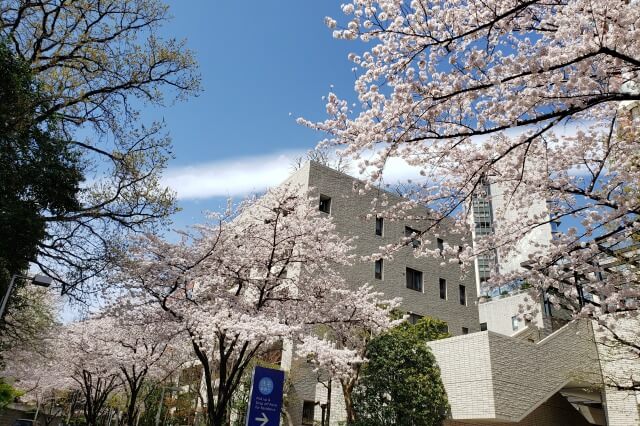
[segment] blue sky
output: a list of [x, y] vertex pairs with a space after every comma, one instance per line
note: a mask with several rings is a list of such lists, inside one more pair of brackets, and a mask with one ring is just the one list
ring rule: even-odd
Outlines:
[[323, 120], [325, 112], [322, 98], [330, 89], [331, 84], [343, 95], [351, 94], [354, 78], [347, 54], [357, 46], [352, 42], [335, 40], [324, 23], [324, 16], [340, 17], [340, 1], [289, 0], [238, 2], [224, 2], [205, 0], [176, 0], [168, 2], [174, 19], [162, 27], [165, 37], [186, 38], [200, 65], [203, 91], [198, 97], [163, 108], [148, 108], [143, 112], [146, 119], [164, 120], [173, 140], [175, 159], [171, 161], [165, 175], [165, 182], [177, 190], [182, 210], [174, 219], [175, 228], [203, 221], [202, 210], [216, 210], [223, 206], [227, 195], [236, 197], [278, 183], [290, 172], [291, 159], [314, 147], [322, 135], [296, 124], [295, 118], [299, 116]]
[[[170, 14], [174, 17], [162, 27], [162, 36], [184, 39], [199, 61], [203, 92], [197, 97], [162, 108], [148, 107], [143, 112], [146, 121], [164, 120], [173, 140], [174, 157], [165, 173], [163, 183], [177, 191], [181, 211], [173, 217], [173, 228], [182, 228], [205, 220], [203, 211], [224, 209], [228, 195], [237, 199], [253, 192], [259, 192], [284, 180], [292, 171], [291, 160], [313, 148], [323, 135], [298, 125], [294, 119], [300, 116], [321, 121], [326, 116], [323, 98], [331, 89], [343, 97], [353, 97], [353, 64], [347, 58], [349, 52], [361, 50], [360, 42], [336, 40], [324, 23], [325, 16], [332, 16], [340, 22], [345, 20], [340, 8], [341, 0], [285, 0], [238, 2], [202, 0], [169, 0]], [[404, 164], [388, 164], [385, 174], [388, 181], [416, 178], [416, 174]]]

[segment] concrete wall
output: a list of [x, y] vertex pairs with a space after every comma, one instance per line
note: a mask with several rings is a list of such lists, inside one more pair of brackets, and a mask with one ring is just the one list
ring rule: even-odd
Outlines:
[[597, 385], [601, 383], [600, 372], [590, 322], [583, 321], [569, 324], [538, 343], [532, 343], [488, 331], [429, 343], [441, 369], [441, 374], [451, 406], [453, 420], [487, 420], [519, 422], [562, 388], [570, 384], [577, 386]]
[[611, 387], [605, 387], [605, 407], [609, 426], [635, 426], [640, 425], [640, 420], [638, 392], [621, 390]]
[[490, 360], [489, 332], [483, 332], [460, 336], [429, 343], [430, 348], [435, 356], [441, 371], [441, 377], [446, 390], [451, 410], [452, 418], [456, 420], [465, 419], [494, 419], [496, 411], [492, 375], [492, 364]]
[[607, 415], [610, 426], [623, 426], [640, 425], [640, 392], [623, 389], [632, 385], [633, 381], [640, 382], [640, 353], [629, 345], [640, 345], [640, 318], [629, 317], [625, 319], [618, 319], [614, 332], [629, 344], [622, 343], [614, 338], [608, 330], [595, 327], [598, 351], [605, 383], [605, 398]]
[[[388, 298], [403, 297], [403, 310], [420, 315], [428, 315], [447, 322], [451, 334], [460, 335], [464, 326], [470, 333], [479, 330], [476, 288], [472, 272], [464, 276], [458, 265], [448, 263], [442, 266], [440, 259], [416, 258], [411, 248], [405, 248], [394, 255], [394, 260], [384, 260], [383, 280], [375, 279], [373, 262], [356, 261], [354, 265], [341, 271], [349, 284], [355, 288], [365, 283], [371, 283], [376, 291], [382, 291]], [[331, 215], [338, 233], [347, 236], [357, 237], [354, 243], [356, 247], [353, 253], [359, 257], [369, 255], [380, 251], [380, 246], [397, 242], [405, 236], [405, 225], [419, 230], [426, 226], [418, 221], [395, 221], [385, 220], [383, 236], [375, 235], [375, 219], [365, 219], [370, 210], [373, 198], [380, 195], [377, 191], [371, 191], [364, 195], [360, 195], [352, 190], [355, 183], [363, 183], [347, 175], [310, 161], [293, 174], [286, 182], [300, 185], [302, 189], [313, 189], [312, 196], [322, 195], [331, 197]], [[285, 344], [282, 367], [289, 370], [289, 387], [287, 393], [287, 408], [292, 424], [301, 425], [303, 401], [315, 401], [321, 404], [327, 403], [327, 387], [318, 382], [317, 374], [302, 360], [294, 359], [291, 345]], [[331, 426], [339, 425], [346, 417], [341, 387], [334, 381], [332, 391]], [[423, 272], [423, 292], [417, 292], [406, 288], [406, 266]], [[447, 279], [448, 295], [446, 301], [439, 298], [439, 278]], [[445, 244], [457, 245], [461, 242], [457, 236], [441, 232]], [[459, 301], [459, 285], [465, 285], [467, 303], [463, 306]], [[316, 405], [315, 413], [316, 421], [320, 421], [322, 412], [320, 406]], [[388, 194], [391, 203], [401, 200], [396, 196]], [[421, 210], [414, 213], [424, 214], [427, 210]], [[434, 236], [432, 243], [435, 249], [436, 241]]]
[[[533, 221], [535, 217], [548, 217], [548, 211], [546, 200], [540, 198], [534, 199], [530, 206], [522, 207], [518, 200], [530, 200], [533, 195], [525, 186], [521, 186], [514, 196], [511, 189], [500, 183], [492, 183], [490, 187], [490, 195], [489, 200], [491, 204], [493, 230], [496, 235], [510, 234], [515, 230], [526, 231], [526, 235], [518, 240], [511, 250], [507, 252], [502, 248], [497, 249], [497, 268], [501, 274], [522, 271], [521, 264], [529, 260], [529, 254], [534, 250], [542, 250], [549, 245], [553, 237], [551, 225], [547, 223], [530, 229], [526, 228], [527, 221]], [[475, 276], [478, 287], [478, 293], [480, 293], [480, 284], [478, 266], [476, 261], [475, 268]], [[473, 216], [470, 221], [474, 241], [476, 237]], [[528, 163], [527, 171], [531, 172], [532, 167], [539, 163]], [[541, 220], [536, 218], [536, 222]]]
[[[393, 260], [384, 260], [383, 280], [374, 279], [374, 262], [358, 262], [342, 271], [348, 282], [356, 288], [366, 282], [372, 284], [377, 291], [381, 291], [388, 297], [402, 297], [404, 310], [420, 315], [428, 315], [447, 322], [452, 335], [462, 334], [462, 327], [468, 328], [469, 332], [479, 331], [476, 285], [472, 273], [463, 274], [457, 263], [447, 263], [443, 265], [440, 259], [422, 257], [416, 258], [411, 247], [406, 247], [393, 256]], [[355, 253], [360, 256], [380, 252], [380, 247], [397, 242], [405, 236], [405, 226], [420, 230], [426, 228], [426, 224], [419, 221], [397, 221], [385, 220], [383, 236], [375, 235], [375, 218], [366, 219], [366, 215], [371, 212], [372, 200], [382, 194], [374, 190], [361, 195], [353, 191], [353, 185], [359, 181], [347, 175], [315, 163], [309, 163], [309, 186], [315, 193], [331, 197], [331, 214], [339, 234], [357, 237]], [[423, 291], [420, 292], [406, 288], [406, 266], [423, 272]], [[445, 244], [456, 246], [460, 244], [460, 238], [441, 229], [439, 233]], [[439, 296], [439, 278], [446, 279], [448, 290], [447, 300], [442, 300]], [[459, 285], [465, 285], [467, 304], [463, 307], [459, 302]], [[401, 199], [388, 193], [390, 205]], [[431, 241], [432, 248], [436, 248], [436, 236], [427, 236]], [[427, 212], [425, 208], [412, 213], [425, 215]]]
[[[505, 226], [513, 229], [514, 224], [521, 226], [528, 220], [533, 220], [533, 218], [548, 215], [546, 200], [538, 199], [525, 209], [518, 207], [516, 202], [511, 199], [512, 194], [499, 184], [491, 184], [491, 198], [494, 215], [494, 229], [498, 235]], [[500, 273], [518, 272], [521, 268], [521, 263], [527, 261], [532, 248], [542, 249], [548, 246], [552, 238], [551, 224], [544, 224], [529, 231], [525, 237], [520, 239], [515, 246], [516, 250], [509, 253], [498, 253], [498, 260]], [[516, 194], [514, 198], [521, 197], [525, 200], [533, 196], [523, 187]]]
[[483, 421], [480, 423], [472, 421], [462, 421], [448, 420], [444, 422], [445, 426], [570, 426], [587, 426], [591, 424], [564, 398], [560, 394], [556, 394], [533, 411], [522, 420], [517, 422], [489, 422]]
[[496, 417], [517, 422], [534, 409], [536, 405], [543, 402], [556, 392], [570, 383], [576, 386], [600, 386], [601, 382], [600, 370], [597, 361], [597, 351], [593, 341], [593, 336], [590, 322], [584, 321], [570, 324], [536, 344], [530, 343], [496, 334], [489, 334], [496, 411]]
[[542, 312], [542, 308], [539, 302], [533, 302], [526, 292], [498, 298], [486, 302], [479, 303], [479, 319], [480, 323], [487, 323], [487, 329], [504, 335], [512, 335], [521, 331], [526, 327], [525, 321], [519, 318], [516, 331], [512, 326], [512, 317], [518, 315], [520, 305], [536, 307], [538, 311], [533, 320], [531, 325], [541, 328], [544, 327]]

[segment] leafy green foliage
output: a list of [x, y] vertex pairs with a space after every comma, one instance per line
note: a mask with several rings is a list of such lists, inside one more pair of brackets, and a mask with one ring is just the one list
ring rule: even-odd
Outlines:
[[24, 270], [37, 253], [37, 244], [46, 237], [46, 226], [42, 213], [46, 211], [55, 214], [79, 208], [76, 196], [82, 176], [78, 166], [76, 154], [70, 150], [66, 141], [57, 132], [53, 121], [40, 122], [36, 118], [40, 100], [28, 66], [13, 55], [6, 45], [0, 43], [0, 73], [3, 77], [0, 82], [0, 266], [10, 275]]
[[9, 403], [13, 402], [15, 398], [21, 396], [23, 393], [1, 379], [0, 380], [0, 408], [6, 407]]
[[[0, 295], [4, 296], [12, 276], [27, 270], [30, 261], [35, 259], [39, 245], [48, 239], [45, 214], [56, 214], [77, 209], [79, 205], [76, 197], [82, 177], [76, 155], [56, 128], [54, 120], [39, 121], [36, 117], [42, 101], [27, 64], [15, 56], [4, 43], [0, 43], [0, 142]], [[40, 326], [51, 322], [51, 312], [42, 295], [32, 295], [19, 291], [23, 284], [19, 280], [10, 302], [7, 316], [0, 321], [0, 351], [6, 349], [12, 341], [24, 341]]]
[[354, 390], [353, 395], [356, 417], [355, 426], [385, 426], [389, 425], [404, 426], [429, 426], [442, 424], [449, 410], [449, 406], [437, 363], [426, 342], [430, 340], [448, 337], [445, 323], [431, 318], [423, 318], [414, 325], [405, 323], [373, 339], [368, 345], [368, 361], [363, 368], [361, 378]]
[[[163, 106], [174, 100], [184, 99], [199, 92], [200, 80], [194, 56], [183, 41], [164, 36], [161, 28], [171, 17], [164, 0], [84, 0], [80, 1], [22, 0], [4, 0], [0, 9], [0, 38], [4, 38], [13, 53], [27, 64], [42, 95], [36, 107], [38, 123], [54, 120], [67, 138], [67, 145], [78, 155], [87, 179], [78, 198], [81, 204], [79, 208], [64, 212], [47, 211], [46, 232], [56, 244], [38, 244], [37, 263], [43, 273], [53, 278], [62, 293], [84, 301], [104, 283], [107, 272], [126, 249], [128, 233], [156, 231], [170, 222], [169, 216], [177, 210], [175, 194], [161, 183], [161, 174], [171, 156], [170, 139], [162, 122], [144, 123], [139, 109], [141, 105]], [[11, 104], [2, 98], [2, 105]], [[39, 221], [33, 228], [41, 229]]]
[[423, 317], [414, 324], [407, 322], [402, 323], [393, 331], [398, 332], [407, 333], [425, 341], [432, 341], [447, 338], [452, 336], [448, 333], [448, 328], [446, 322], [430, 317]]
[[8, 310], [0, 323], [0, 365], [2, 365], [5, 352], [12, 348], [28, 348], [33, 351], [39, 350], [34, 343], [42, 334], [53, 326], [56, 320], [56, 307], [46, 289], [31, 287], [19, 287], [12, 292]]

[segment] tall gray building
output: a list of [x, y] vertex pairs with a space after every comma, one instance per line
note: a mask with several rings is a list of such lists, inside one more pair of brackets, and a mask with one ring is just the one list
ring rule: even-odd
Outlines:
[[[375, 290], [383, 292], [387, 298], [402, 297], [402, 308], [414, 318], [427, 315], [445, 321], [451, 335], [459, 335], [479, 330], [476, 286], [473, 271], [463, 274], [458, 264], [446, 263], [444, 267], [441, 260], [430, 257], [415, 257], [413, 251], [414, 246], [424, 243], [416, 239], [393, 256], [393, 260], [380, 260], [376, 262], [365, 262], [357, 260], [353, 265], [343, 270], [343, 275], [352, 286], [358, 287], [367, 282], [374, 286]], [[372, 201], [380, 196], [381, 191], [371, 190], [361, 194], [354, 190], [354, 185], [364, 186], [364, 182], [315, 162], [308, 162], [286, 181], [301, 185], [318, 198], [318, 208], [332, 217], [338, 233], [345, 236], [356, 237], [354, 255], [365, 256], [380, 252], [380, 247], [397, 242], [403, 238], [424, 229], [425, 224], [419, 221], [391, 220], [374, 216], [367, 219], [367, 215], [372, 213]], [[435, 250], [439, 245], [458, 246], [462, 243], [459, 237], [442, 228], [436, 237], [428, 237]], [[390, 193], [385, 193], [389, 204], [398, 203], [402, 198]], [[426, 215], [427, 209], [420, 209], [415, 215]]]
[[[354, 186], [364, 187], [364, 183], [348, 175], [312, 161], [299, 168], [285, 183], [298, 185], [318, 200], [318, 209], [331, 217], [336, 226], [336, 231], [343, 236], [357, 237], [354, 242], [356, 259], [352, 265], [343, 269], [342, 274], [355, 289], [365, 283], [371, 284], [375, 291], [383, 292], [387, 298], [402, 297], [402, 310], [411, 315], [409, 320], [416, 320], [423, 316], [430, 316], [446, 322], [450, 334], [457, 336], [479, 331], [480, 327], [478, 315], [476, 286], [473, 271], [463, 274], [458, 264], [445, 263], [443, 267], [439, 259], [414, 256], [414, 246], [426, 243], [417, 239], [411, 241], [393, 256], [393, 260], [363, 261], [357, 258], [380, 252], [380, 247], [394, 243], [423, 229], [424, 224], [419, 221], [390, 220], [371, 215], [374, 199], [381, 198], [382, 191], [370, 190], [364, 192], [354, 191]], [[283, 355], [282, 367], [290, 372], [290, 386], [287, 398], [287, 409], [294, 425], [318, 424], [322, 417], [323, 407], [322, 400], [326, 404], [327, 394], [326, 383], [319, 383], [317, 375], [301, 360], [291, 359], [292, 351], [290, 347]], [[338, 425], [346, 418], [342, 390], [337, 382], [333, 381], [330, 425]], [[435, 236], [424, 237], [435, 247], [448, 245], [453, 247], [461, 244], [459, 237], [443, 229]], [[401, 197], [385, 192], [388, 205], [402, 201]], [[421, 209], [414, 214], [424, 216], [426, 209]]]

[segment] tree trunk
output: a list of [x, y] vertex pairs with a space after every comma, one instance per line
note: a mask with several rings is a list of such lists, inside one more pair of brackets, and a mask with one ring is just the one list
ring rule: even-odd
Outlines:
[[224, 426], [228, 425], [229, 404], [232, 396], [236, 389], [244, 372], [248, 365], [249, 361], [253, 359], [262, 342], [256, 343], [254, 347], [249, 350], [249, 342], [244, 342], [239, 350], [233, 361], [230, 361], [233, 350], [236, 346], [237, 341], [233, 341], [227, 346], [225, 346], [225, 336], [221, 335], [218, 342], [220, 354], [220, 359], [218, 362], [218, 376], [217, 397], [214, 404], [214, 391], [212, 381], [212, 372], [208, 357], [192, 339], [192, 343], [195, 353], [203, 367], [207, 396], [207, 414], [209, 426]]
[[117, 386], [116, 383], [116, 376], [114, 375], [109, 378], [103, 378], [101, 377], [95, 378], [91, 372], [84, 370], [82, 372], [82, 381], [78, 381], [82, 386], [82, 391], [85, 397], [85, 404], [84, 409], [85, 419], [88, 426], [98, 426], [100, 415], [109, 396]]
[[355, 412], [353, 406], [352, 393], [355, 381], [345, 381], [341, 380], [341, 382], [345, 403], [345, 409], [347, 417], [347, 424], [352, 424], [355, 422], [356, 418]]
[[212, 382], [211, 367], [209, 363], [207, 355], [202, 351], [196, 342], [192, 340], [192, 345], [195, 353], [203, 368], [206, 391], [206, 410], [208, 426], [223, 426], [223, 423], [220, 423], [217, 414], [216, 406], [214, 402], [214, 391]]
[[68, 414], [66, 420], [66, 424], [69, 424], [71, 419], [71, 417], [75, 408], [76, 400], [77, 400], [78, 392], [76, 391], [75, 390], [72, 394], [71, 404], [70, 405]]
[[126, 417], [126, 426], [134, 426], [136, 423], [137, 412], [136, 407], [138, 394], [140, 389], [135, 385], [130, 388], [130, 396], [129, 403], [127, 408]]

